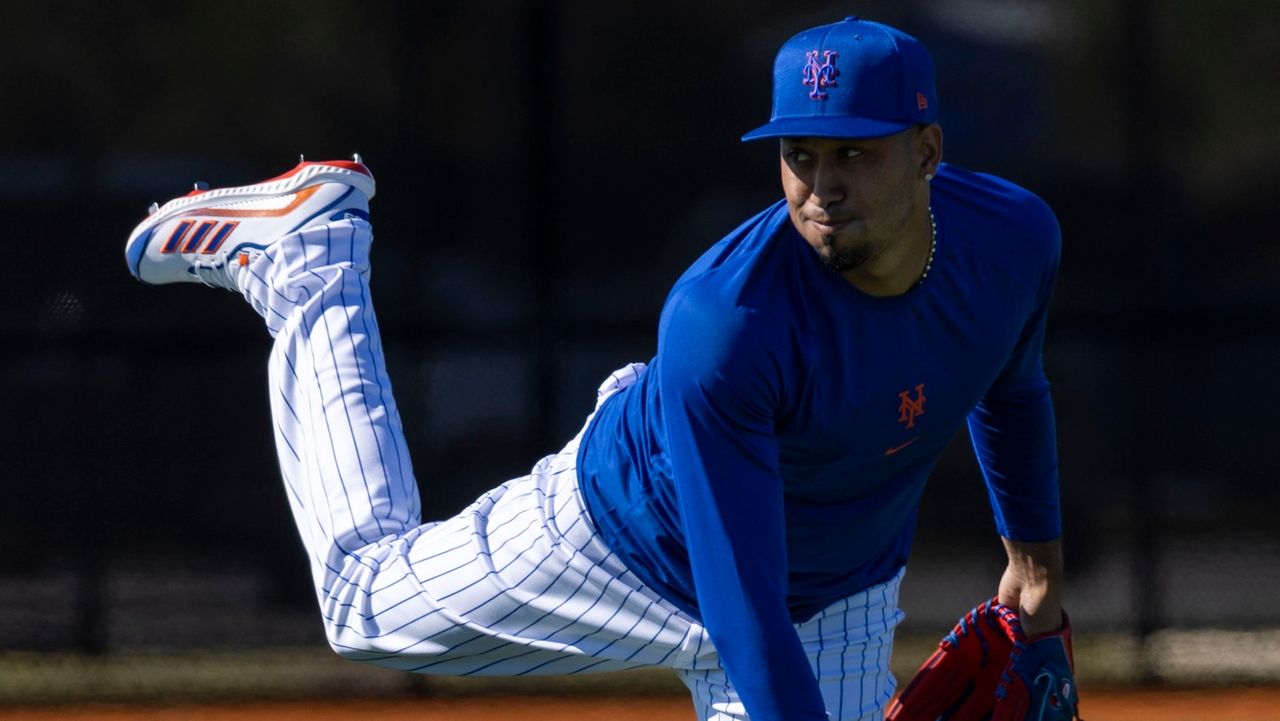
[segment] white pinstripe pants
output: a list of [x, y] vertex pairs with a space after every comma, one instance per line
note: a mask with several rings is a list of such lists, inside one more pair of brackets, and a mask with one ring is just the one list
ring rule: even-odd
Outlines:
[[[529, 475], [503, 483], [451, 519], [422, 525], [420, 501], [386, 367], [368, 285], [368, 253], [372, 235], [368, 223], [354, 218], [283, 236], [239, 275], [240, 286], [276, 339], [269, 365], [272, 411], [281, 470], [295, 519], [307, 550], [330, 646], [346, 658], [413, 672], [444, 675], [564, 674], [662, 665], [676, 670], [691, 691], [700, 720], [746, 719], [703, 626], [647, 588], [600, 540], [578, 493], [575, 462], [580, 433], [559, 453], [540, 460]], [[888, 668], [893, 629], [902, 617], [896, 606], [899, 577], [838, 602], [798, 628], [833, 719], [878, 719], [895, 685]], [[643, 366], [633, 365], [616, 372], [601, 388], [601, 399], [632, 383]], [[449, 483], [433, 473], [426, 483]]]

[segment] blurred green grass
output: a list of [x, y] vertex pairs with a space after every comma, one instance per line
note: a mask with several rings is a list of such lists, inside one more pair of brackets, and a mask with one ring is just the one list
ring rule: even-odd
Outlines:
[[[195, 652], [180, 654], [122, 654], [91, 657], [84, 655], [11, 652], [0, 654], [0, 705], [30, 705], [58, 703], [314, 698], [386, 698], [424, 696], [601, 694], [606, 695], [683, 695], [685, 690], [671, 671], [656, 669], [579, 676], [508, 678], [467, 678], [427, 677], [376, 668], [339, 659], [324, 645], [252, 651]], [[1156, 680], [1172, 685], [1280, 684], [1280, 630], [1258, 632], [1230, 631], [1161, 632], [1150, 639]], [[1141, 682], [1138, 641], [1129, 635], [1090, 634], [1076, 640], [1078, 682], [1092, 686], [1124, 686]], [[902, 684], [934, 649], [938, 639], [921, 636], [901, 636], [896, 640], [893, 670]]]

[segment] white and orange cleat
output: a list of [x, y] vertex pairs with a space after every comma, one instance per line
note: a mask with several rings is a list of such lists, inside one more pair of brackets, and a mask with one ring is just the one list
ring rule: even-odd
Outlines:
[[210, 190], [200, 182], [192, 192], [159, 206], [152, 204], [149, 217], [134, 229], [124, 251], [131, 274], [146, 284], [193, 282], [235, 290], [234, 271], [285, 234], [349, 217], [368, 218], [368, 202], [375, 194], [375, 180], [358, 154], [350, 161], [304, 162], [283, 175], [251, 185]]

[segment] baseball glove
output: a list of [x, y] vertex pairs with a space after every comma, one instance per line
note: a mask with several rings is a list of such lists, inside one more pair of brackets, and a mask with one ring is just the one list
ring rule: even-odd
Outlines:
[[1068, 721], [1078, 718], [1078, 699], [1074, 680], [1069, 621], [1064, 612], [1062, 629], [1028, 639], [1023, 632], [1016, 610], [1001, 604], [994, 597], [969, 611], [942, 641], [891, 707], [885, 721]]

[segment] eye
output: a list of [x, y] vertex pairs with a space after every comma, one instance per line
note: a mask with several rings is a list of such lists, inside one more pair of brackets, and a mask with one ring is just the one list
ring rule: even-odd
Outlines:
[[863, 150], [855, 147], [850, 147], [846, 146], [839, 149], [838, 153], [840, 158], [847, 159], [855, 158], [863, 154]]
[[784, 157], [789, 161], [794, 163], [799, 162], [805, 162], [811, 159], [811, 154], [804, 150], [792, 147], [784, 150]]

